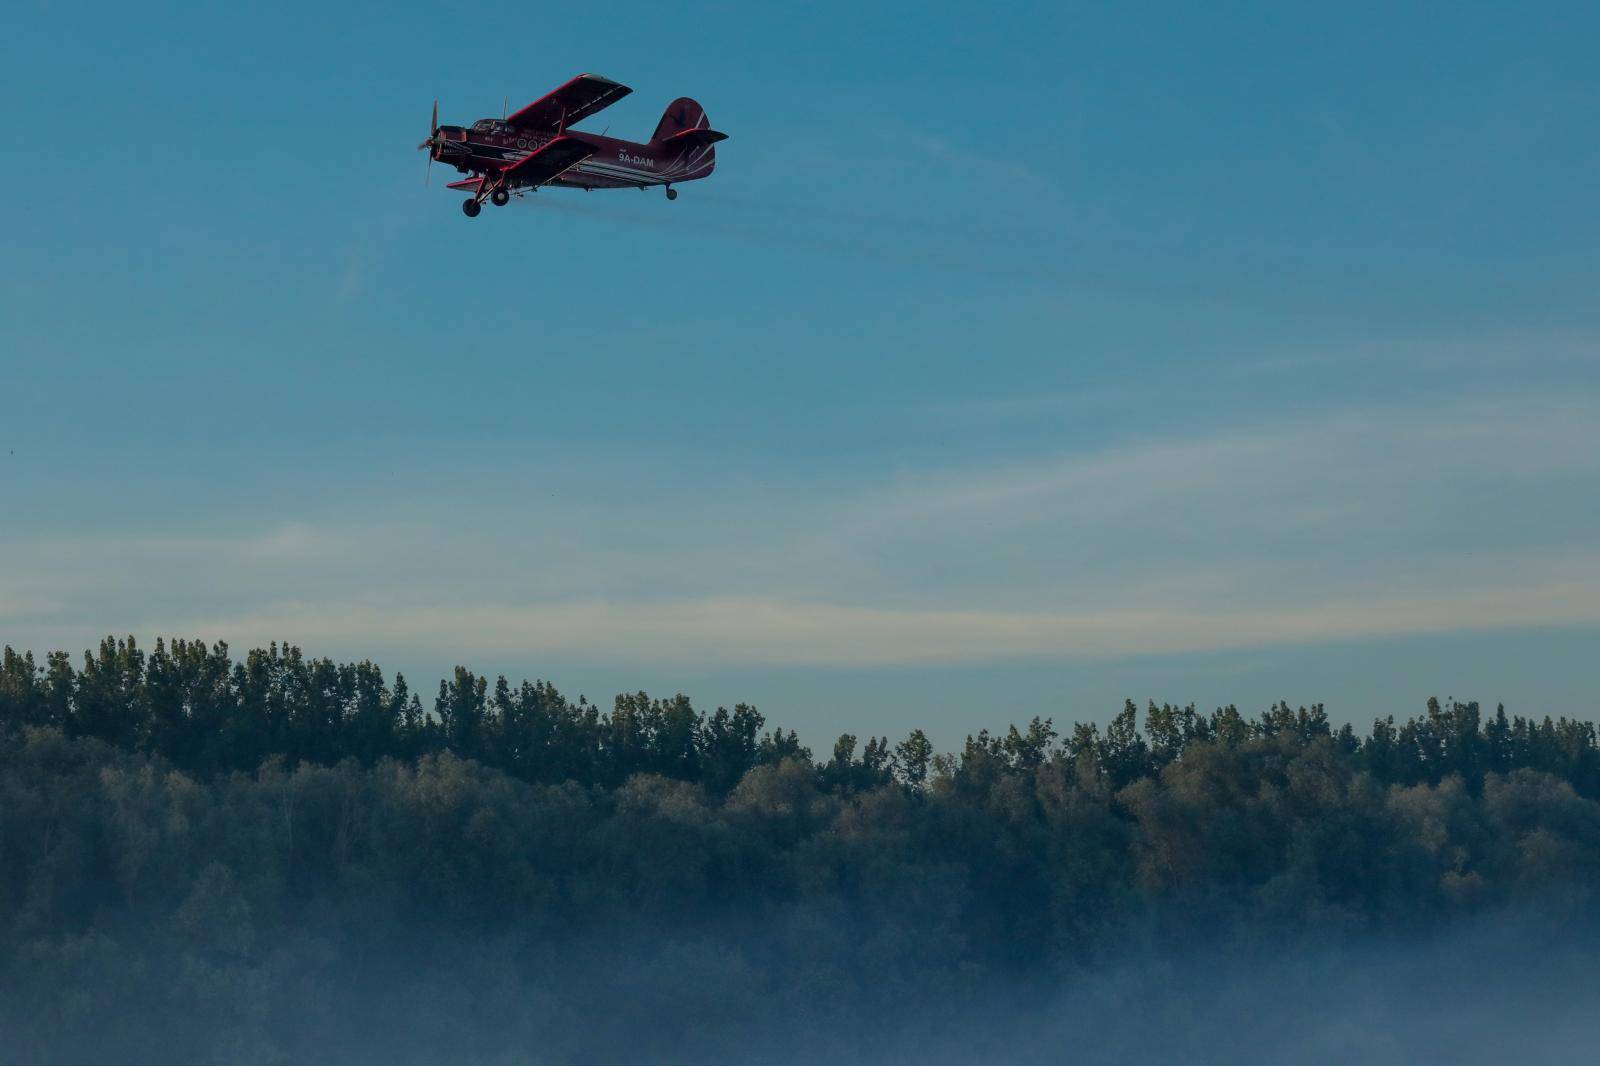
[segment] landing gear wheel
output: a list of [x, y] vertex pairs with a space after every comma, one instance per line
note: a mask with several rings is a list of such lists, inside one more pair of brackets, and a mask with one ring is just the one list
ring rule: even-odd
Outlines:
[[669, 186], [665, 191], [666, 198], [669, 200], [675, 200], [678, 195], [677, 191]]
[[465, 215], [470, 218], [474, 218], [478, 216], [481, 210], [481, 205], [476, 199], [468, 199], [462, 202], [462, 210]]
[[498, 207], [504, 206], [508, 203], [510, 196], [508, 191], [503, 188], [497, 188], [491, 194], [490, 198], [493, 204]]

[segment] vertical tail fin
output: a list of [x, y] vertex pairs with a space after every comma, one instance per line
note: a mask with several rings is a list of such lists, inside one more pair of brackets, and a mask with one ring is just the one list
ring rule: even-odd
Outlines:
[[708, 176], [715, 167], [715, 144], [727, 136], [709, 128], [709, 120], [703, 109], [696, 101], [685, 97], [674, 101], [666, 110], [652, 138], [652, 143], [665, 159], [664, 169], [658, 172], [669, 181], [685, 181]]
[[659, 123], [652, 138], [652, 142], [659, 142], [687, 130], [699, 128], [709, 128], [709, 121], [703, 109], [695, 100], [685, 97], [674, 101], [668, 106]]

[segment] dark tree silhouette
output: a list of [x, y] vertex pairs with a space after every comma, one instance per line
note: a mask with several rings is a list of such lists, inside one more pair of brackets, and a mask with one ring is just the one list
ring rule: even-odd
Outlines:
[[[1042, 717], [938, 755], [920, 729], [901, 741], [843, 734], [822, 760], [748, 704], [702, 713], [684, 696], [619, 695], [608, 712], [539, 680], [515, 685], [457, 668], [426, 711], [402, 678], [275, 644], [234, 661], [226, 645], [107, 638], [76, 667], [67, 654], [0, 653], [0, 1026], [13, 1062], [204, 1060], [285, 1061], [318, 1057], [311, 1020], [329, 989], [371, 988], [371, 1002], [400, 1003], [385, 986], [395, 972], [496, 973], [529, 1004], [567, 993], [545, 978], [578, 952], [604, 976], [692, 965], [710, 999], [688, 1012], [651, 1015], [661, 1033], [690, 1032], [722, 1004], [811, 1003], [822, 1019], [922, 995], [963, 995], [991, 977], [1064, 972], [1121, 945], [1217, 936], [1239, 942], [1422, 928], [1516, 904], [1582, 916], [1600, 885], [1600, 752], [1591, 722], [1481, 712], [1478, 703], [1430, 700], [1420, 716], [1334, 730], [1323, 707], [1276, 703], [1253, 718], [1228, 705], [1206, 715], [1191, 706], [1126, 703], [1105, 728], [1081, 722], [1062, 732]], [[543, 1048], [549, 1061], [626, 1059], [634, 1048], [590, 1053]], [[467, 1011], [467, 1000], [430, 985], [441, 1011]], [[458, 1049], [443, 1045], [415, 1053], [450, 1060]]]

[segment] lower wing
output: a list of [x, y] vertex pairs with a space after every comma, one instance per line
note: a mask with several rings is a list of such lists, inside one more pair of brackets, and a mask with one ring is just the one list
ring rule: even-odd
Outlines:
[[505, 170], [502, 175], [508, 184], [539, 186], [545, 184], [595, 153], [595, 147], [583, 141], [570, 137], [557, 137], [542, 147], [526, 156]]

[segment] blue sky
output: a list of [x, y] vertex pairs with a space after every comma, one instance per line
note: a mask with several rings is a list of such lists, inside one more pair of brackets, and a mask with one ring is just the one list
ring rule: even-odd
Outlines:
[[[313, 653], [373, 658], [428, 689], [455, 661], [608, 699], [617, 689], [686, 690], [704, 705], [748, 699], [818, 743], [844, 728], [898, 734], [920, 724], [944, 744], [1021, 716], [1103, 720], [1127, 697], [1244, 705], [1326, 700], [1335, 719], [1413, 712], [1430, 693], [1505, 702], [1516, 711], [1593, 714], [1600, 618], [1600, 148], [1600, 12], [1591, 5], [1263, 5], [625, 4], [437, 9], [412, 5], [69, 5], [23, 2], [2, 45], [12, 128], [0, 190], [9, 206], [0, 269], [0, 642], [81, 649], [108, 632], [300, 643]], [[644, 138], [672, 97], [693, 95], [728, 134], [715, 175], [669, 204], [659, 194], [550, 192], [468, 222], [417, 151], [435, 96], [444, 121], [464, 122], [527, 102], [579, 71], [604, 73], [636, 91], [584, 127]]]

